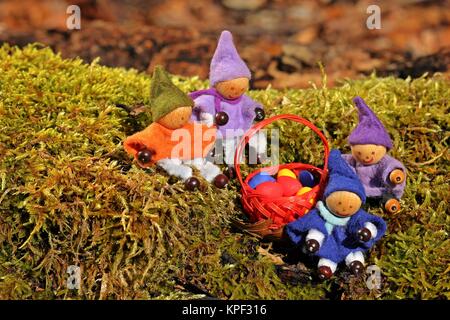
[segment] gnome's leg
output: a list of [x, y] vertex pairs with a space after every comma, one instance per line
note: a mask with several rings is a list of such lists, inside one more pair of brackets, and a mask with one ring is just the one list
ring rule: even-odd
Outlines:
[[323, 258], [321, 258], [318, 263], [318, 267], [325, 266], [330, 268], [333, 274], [335, 272], [337, 267], [337, 263], [332, 261], [332, 260], [327, 259]]
[[354, 274], [358, 275], [364, 272], [364, 269], [365, 261], [363, 253], [360, 251], [355, 251], [357, 252], [352, 252], [347, 255], [345, 259], [345, 262], [347, 266]]
[[192, 177], [192, 168], [182, 164], [182, 161], [179, 159], [171, 159], [167, 158], [167, 159], [158, 160], [157, 165], [164, 169], [169, 175], [175, 176], [183, 180], [184, 181], [191, 177]]
[[212, 182], [217, 175], [221, 173], [220, 168], [215, 165], [212, 163], [202, 158], [195, 158], [187, 162], [184, 163], [188, 164], [190, 164], [197, 168], [200, 172], [200, 173], [208, 182]]
[[318, 263], [318, 270], [319, 278], [323, 280], [331, 278], [331, 277], [334, 273], [335, 272], [337, 267], [337, 263], [331, 260], [323, 258], [321, 258]]
[[357, 252], [352, 252], [347, 255], [345, 259], [345, 262], [348, 267], [353, 261], [358, 261], [362, 263], [363, 264], [365, 263], [365, 259], [363, 253], [360, 251], [355, 251]]

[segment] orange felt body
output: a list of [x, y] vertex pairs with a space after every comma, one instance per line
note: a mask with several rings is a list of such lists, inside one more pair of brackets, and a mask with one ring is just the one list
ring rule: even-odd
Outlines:
[[162, 159], [169, 158], [175, 158], [183, 160], [187, 160], [195, 158], [205, 158], [215, 142], [216, 138], [216, 127], [211, 127], [198, 123], [193, 123], [189, 122], [182, 127], [174, 130], [165, 127], [156, 122], [151, 124], [145, 129], [126, 138], [124, 142], [124, 147], [126, 152], [132, 155], [136, 158], [139, 151], [145, 149], [154, 150], [151, 163], [145, 165], [139, 164], [144, 167], [147, 167]]

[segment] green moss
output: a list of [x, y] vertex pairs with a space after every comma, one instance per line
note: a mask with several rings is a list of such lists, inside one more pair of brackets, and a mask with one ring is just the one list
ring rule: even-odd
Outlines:
[[[312, 269], [305, 269], [299, 282], [282, 274], [269, 257], [258, 254], [259, 241], [251, 236], [235, 232], [229, 225], [233, 217], [241, 216], [236, 182], [225, 191], [209, 187], [202, 192], [185, 192], [181, 182], [174, 183], [165, 174], [154, 168], [145, 171], [133, 165], [123, 150], [121, 142], [133, 130], [145, 125], [146, 118], [130, 127], [127, 111], [117, 105], [135, 106], [148, 104], [150, 77], [135, 71], [103, 67], [96, 62], [87, 65], [79, 59], [65, 60], [48, 49], [31, 46], [21, 49], [4, 46], [0, 49], [0, 298], [85, 298], [90, 299], [121, 298], [150, 299], [196, 298], [205, 293], [221, 298], [306, 299], [342, 298], [450, 298], [450, 216], [448, 211], [450, 170], [448, 147], [450, 84], [439, 76], [414, 80], [370, 77], [359, 81], [343, 81], [340, 87], [277, 91], [269, 89], [249, 93], [266, 105], [269, 114], [294, 113], [307, 118], [325, 132], [332, 146], [348, 151], [345, 139], [355, 123], [356, 113], [350, 98], [362, 95], [379, 116], [393, 136], [396, 148], [391, 154], [405, 163], [408, 168], [408, 185], [400, 213], [391, 216], [374, 207], [370, 211], [385, 218], [389, 226], [388, 235], [372, 250], [369, 261], [382, 269], [384, 280], [382, 288], [376, 291], [367, 290], [364, 279], [356, 279], [341, 271], [333, 280], [323, 283], [314, 282]], [[281, 121], [277, 126], [281, 128], [281, 160], [321, 163], [323, 155], [321, 144], [308, 129]], [[66, 286], [68, 265], [81, 266], [82, 287], [80, 291], [68, 290]], [[185, 91], [204, 88], [207, 84], [199, 80], [175, 77], [174, 81]]]

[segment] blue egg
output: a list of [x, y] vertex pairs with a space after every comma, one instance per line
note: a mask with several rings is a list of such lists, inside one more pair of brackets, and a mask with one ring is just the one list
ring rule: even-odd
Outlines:
[[273, 182], [277, 180], [266, 172], [260, 172], [250, 179], [249, 184], [250, 187], [254, 189], [260, 184], [266, 182]]
[[306, 170], [302, 170], [299, 175], [299, 179], [303, 187], [313, 187], [316, 185], [314, 175], [310, 172]]

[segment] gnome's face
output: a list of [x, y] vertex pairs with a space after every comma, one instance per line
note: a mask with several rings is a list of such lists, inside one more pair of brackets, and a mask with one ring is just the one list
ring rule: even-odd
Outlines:
[[174, 110], [158, 120], [157, 122], [161, 125], [169, 129], [173, 130], [178, 129], [182, 127], [187, 123], [188, 123], [192, 114], [192, 107], [186, 106], [188, 107], [180, 107]]
[[360, 197], [356, 194], [352, 192], [346, 191], [336, 191], [329, 194], [325, 200], [327, 208], [335, 215], [341, 217], [346, 217], [354, 215], [360, 208], [362, 203]]
[[240, 78], [238, 78], [230, 80], [220, 82], [215, 85], [216, 90], [224, 97], [227, 99], [235, 99], [240, 97], [241, 96], [248, 90], [249, 86], [249, 79], [244, 77]]
[[363, 144], [359, 145], [351, 145], [352, 156], [359, 162], [365, 165], [372, 165], [378, 163], [385, 155], [387, 151], [386, 147], [381, 145], [369, 144]]

